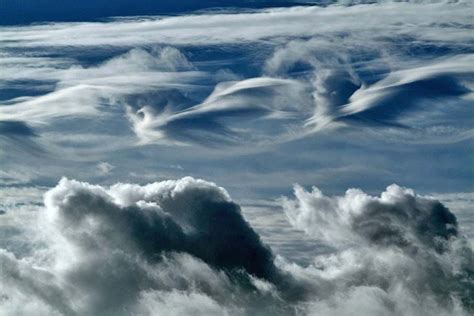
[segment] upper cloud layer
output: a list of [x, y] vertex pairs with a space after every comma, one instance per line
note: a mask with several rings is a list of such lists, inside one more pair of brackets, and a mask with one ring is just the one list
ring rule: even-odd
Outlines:
[[[248, 12], [206, 13], [173, 17], [153, 17], [90, 23], [66, 23], [0, 28], [2, 73], [0, 77], [0, 86], [6, 91], [0, 113], [5, 126], [22, 125], [20, 135], [39, 134], [50, 131], [73, 134], [96, 126], [93, 121], [85, 128], [84, 118], [110, 121], [109, 133], [120, 128], [124, 135], [136, 134], [139, 144], [195, 144], [215, 146], [221, 144], [259, 144], [277, 143], [303, 137], [328, 128], [343, 126], [373, 126], [413, 128], [406, 137], [413, 133], [426, 138], [452, 142], [471, 138], [470, 126], [464, 119], [467, 105], [472, 98], [472, 55], [470, 31], [470, 2], [459, 1], [455, 3], [383, 3], [367, 5], [280, 8]], [[51, 149], [58, 145], [54, 140], [38, 140]], [[126, 141], [116, 140], [123, 147], [132, 146], [132, 139], [123, 137]], [[448, 135], [430, 135], [434, 125]], [[440, 118], [446, 102], [454, 105]], [[7, 137], [13, 137], [9, 128]], [[64, 124], [72, 120], [77, 124]]]
[[[15, 47], [22, 46], [30, 47], [47, 46], [96, 46], [109, 45], [130, 47], [147, 44], [191, 45], [237, 43], [280, 37], [307, 37], [345, 32], [387, 31], [387, 35], [398, 34], [402, 35], [410, 28], [406, 25], [407, 21], [412, 21], [421, 27], [410, 31], [411, 35], [427, 40], [456, 42], [464, 40], [471, 41], [470, 29], [463, 29], [452, 32], [438, 33], [444, 27], [457, 27], [452, 24], [454, 19], [461, 25], [470, 25], [469, 15], [465, 10], [470, 8], [470, 1], [459, 1], [454, 4], [448, 4], [443, 1], [436, 3], [430, 1], [426, 3], [421, 2], [417, 4], [389, 2], [374, 5], [314, 7], [301, 7], [270, 9], [247, 13], [234, 12], [222, 14], [211, 13], [163, 18], [145, 18], [114, 21], [114, 28], [106, 23], [63, 23], [25, 27], [5, 27], [2, 31], [2, 40], [6, 45]], [[423, 8], [423, 12], [416, 12], [408, 8]], [[442, 9], [449, 10], [441, 16], [437, 13]], [[364, 23], [360, 23], [360, 17], [364, 17]], [[21, 41], [15, 44], [14, 40]]]
[[296, 124], [311, 115], [311, 107], [304, 98], [304, 86], [298, 81], [261, 77], [236, 82], [232, 81], [221, 83], [215, 87], [214, 91], [200, 104], [175, 112], [171, 109], [162, 113], [156, 114], [152, 108], [146, 106], [139, 109], [136, 113], [128, 111], [136, 133], [144, 143], [163, 142], [191, 143], [195, 142], [209, 145], [218, 143], [239, 144], [250, 142], [272, 141], [273, 137], [278, 134], [286, 138], [287, 129], [282, 128], [283, 122]]

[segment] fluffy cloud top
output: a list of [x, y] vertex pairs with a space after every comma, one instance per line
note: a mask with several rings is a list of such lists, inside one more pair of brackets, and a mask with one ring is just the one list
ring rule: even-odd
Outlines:
[[[439, 201], [414, 194], [413, 190], [391, 185], [378, 197], [370, 196], [357, 189], [349, 189], [343, 197], [326, 197], [315, 187], [310, 193], [296, 185], [294, 200], [284, 199], [284, 208], [290, 222], [296, 227], [324, 241], [339, 251], [332, 256], [315, 258], [314, 271], [317, 275], [336, 284], [348, 287], [347, 292], [341, 296], [355, 301], [348, 303], [358, 309], [357, 299], [369, 295], [376, 295], [379, 302], [374, 304], [372, 312], [378, 314], [383, 305], [397, 302], [392, 306], [394, 315], [420, 314], [427, 315], [436, 310], [436, 304], [450, 306], [451, 311], [441, 311], [450, 314], [462, 314], [462, 305], [470, 311], [473, 307], [473, 269], [474, 259], [472, 250], [464, 238], [460, 237], [456, 217]], [[337, 310], [343, 314], [349, 314], [351, 310], [338, 303]], [[320, 308], [327, 308], [326, 302], [315, 304]], [[417, 300], [424, 301], [416, 309]]]
[[276, 257], [244, 219], [237, 204], [233, 202], [226, 191], [212, 183], [187, 177], [183, 179], [153, 183], [143, 186], [132, 184], [117, 184], [107, 188], [65, 179], [45, 194], [43, 209], [39, 211], [36, 223], [30, 224], [25, 238], [32, 250], [27, 254], [1, 250], [2, 276], [1, 311], [8, 314], [34, 313], [42, 315], [108, 314], [113, 315], [189, 314], [208, 315], [350, 315], [355, 312], [367, 315], [454, 315], [466, 315], [473, 310], [473, 254], [458, 228], [455, 216], [438, 201], [417, 195], [411, 190], [392, 185], [378, 198], [351, 188], [344, 197], [326, 197], [318, 189], [308, 192], [297, 186], [295, 200], [285, 200], [284, 207], [291, 223], [297, 228], [317, 237], [333, 250], [328, 253], [321, 253], [306, 267], [290, 262], [291, 258]]
[[340, 242], [345, 243], [353, 242], [358, 243], [365, 241], [371, 244], [380, 244], [386, 246], [394, 245], [404, 248], [420, 242], [432, 248], [436, 246], [442, 246], [444, 241], [458, 235], [456, 217], [438, 201], [415, 196], [413, 190], [405, 189], [392, 184], [379, 198], [370, 196], [359, 190], [355, 189], [348, 190], [345, 196], [338, 198], [325, 197], [316, 187], [312, 192], [307, 192], [299, 186], [295, 187], [296, 200], [285, 200], [285, 209], [288, 217], [293, 225], [330, 243]]
[[[34, 310], [43, 315], [52, 314], [152, 314], [156, 307], [164, 314], [197, 312], [205, 315], [210, 311], [222, 313], [228, 308], [237, 310], [241, 308], [231, 306], [244, 301], [253, 306], [260, 299], [273, 300], [275, 304], [279, 304], [272, 292], [276, 282], [285, 282], [283, 274], [274, 266], [272, 253], [241, 215], [239, 206], [233, 203], [226, 191], [211, 183], [187, 177], [176, 181], [166, 181], [147, 185], [117, 184], [109, 188], [63, 179], [56, 187], [45, 194], [43, 209], [36, 224], [40, 225], [30, 241], [38, 247], [32, 256], [21, 260], [3, 249], [1, 254], [3, 287], [1, 309], [8, 314], [25, 313]], [[167, 300], [191, 300], [187, 307], [171, 303]], [[236, 301], [227, 307], [227, 300], [234, 295]]]
[[[250, 228], [241, 215], [239, 207], [231, 201], [228, 195], [224, 190], [204, 181], [186, 178], [176, 181], [170, 181], [151, 184], [143, 187], [135, 185], [119, 184], [112, 186], [109, 191], [99, 187], [63, 179], [56, 188], [48, 192], [45, 198], [45, 205], [54, 226], [65, 235], [67, 239], [84, 251], [97, 250], [101, 248], [129, 250], [138, 253], [151, 262], [159, 259], [161, 253], [168, 251], [186, 252], [217, 268], [228, 269], [244, 269], [249, 273], [262, 278], [269, 278], [274, 270], [271, 252], [261, 243], [257, 234]], [[74, 227], [71, 231], [67, 227]]]

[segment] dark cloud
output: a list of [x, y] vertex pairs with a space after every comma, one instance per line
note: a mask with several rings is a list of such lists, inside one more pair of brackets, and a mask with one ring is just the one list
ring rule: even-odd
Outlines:
[[[168, 181], [142, 186], [126, 184], [116, 184], [109, 189], [64, 179], [45, 196], [45, 209], [40, 212], [39, 225], [45, 232], [35, 232], [43, 236], [38, 246], [31, 240], [38, 250], [26, 255], [44, 254], [51, 267], [41, 269], [22, 263], [12, 254], [6, 253], [4, 258], [12, 268], [5, 270], [7, 286], [12, 292], [6, 292], [7, 298], [3, 310], [18, 312], [17, 306], [29, 295], [38, 298], [34, 302], [40, 306], [41, 313], [57, 312], [67, 315], [80, 314], [127, 315], [137, 313], [151, 314], [153, 309], [142, 302], [147, 292], [158, 297], [152, 300], [157, 304], [164, 297], [177, 290], [180, 301], [187, 295], [197, 295], [216, 304], [221, 313], [225, 309], [230, 297], [235, 297], [233, 304], [249, 304], [248, 309], [287, 311], [283, 301], [279, 301], [278, 295], [292, 300], [301, 294], [305, 286], [298, 285], [292, 277], [275, 266], [272, 252], [243, 218], [239, 206], [231, 200], [225, 190], [205, 181], [188, 178], [175, 181]], [[30, 273], [24, 275], [24, 280], [15, 277], [14, 265], [24, 265]], [[41, 291], [42, 278], [48, 278], [52, 280], [41, 295], [34, 291]], [[55, 291], [62, 291], [62, 296], [46, 295]], [[177, 306], [167, 306], [171, 314]], [[207, 314], [204, 309], [198, 314]]]
[[273, 254], [242, 216], [238, 205], [233, 202], [225, 190], [211, 183], [187, 177], [179, 180], [159, 182], [143, 186], [131, 184], [117, 184], [108, 188], [64, 179], [45, 195], [45, 208], [40, 211], [37, 223], [29, 226], [30, 251], [21, 259], [3, 249], [1, 256], [4, 285], [0, 307], [8, 315], [35, 310], [37, 314], [52, 314], [150, 315], [159, 312], [167, 315], [194, 314], [271, 315], [350, 315], [355, 312], [367, 315], [429, 315], [436, 311], [441, 315], [467, 315], [473, 308], [473, 252], [458, 229], [456, 217], [438, 201], [416, 195], [413, 191], [392, 185], [379, 197], [372, 197], [352, 188], [344, 197], [326, 197], [316, 189], [309, 193], [297, 187], [295, 200], [285, 200], [284, 207], [290, 223], [327, 244], [325, 253], [316, 256], [311, 264], [304, 267]]
[[[259, 237], [242, 217], [239, 206], [234, 203], [217, 188], [210, 185], [203, 185], [190, 178], [186, 178], [176, 183], [176, 186], [184, 186], [182, 190], [167, 188], [152, 195], [143, 197], [141, 201], [150, 205], [139, 206], [134, 204], [125, 206], [118, 205], [108, 196], [99, 195], [86, 187], [82, 188], [63, 180], [61, 185], [70, 187], [66, 196], [51, 193], [51, 199], [63, 200], [59, 206], [56, 222], [71, 242], [79, 244], [87, 252], [89, 247], [105, 247], [115, 249], [129, 247], [152, 262], [159, 260], [163, 253], [172, 251], [188, 253], [219, 269], [243, 269], [255, 276], [266, 279], [271, 278], [274, 273], [273, 257], [269, 248], [263, 245]], [[67, 227], [75, 227], [71, 231]]]
[[372, 243], [384, 246], [391, 246], [393, 245], [404, 248], [414, 243], [409, 239], [414, 238], [423, 245], [441, 251], [437, 246], [443, 246], [443, 241], [447, 241], [452, 237], [456, 237], [458, 233], [456, 217], [445, 207], [439, 201], [422, 200], [406, 194], [404, 201], [400, 201], [392, 205], [388, 205], [375, 201], [367, 203], [365, 210], [362, 214], [355, 216], [352, 223], [352, 229], [360, 235], [366, 238]]

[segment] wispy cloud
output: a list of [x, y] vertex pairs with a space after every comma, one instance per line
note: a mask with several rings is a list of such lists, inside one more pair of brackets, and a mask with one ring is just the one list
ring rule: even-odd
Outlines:
[[[81, 171], [86, 179], [97, 175], [97, 161], [106, 161], [118, 167], [108, 176], [120, 178], [134, 173], [145, 179], [143, 168], [153, 169], [149, 174], [162, 175], [169, 165], [180, 164], [196, 176], [212, 176], [231, 187], [235, 184], [225, 170], [239, 167], [239, 177], [261, 188], [270, 184], [284, 191], [288, 180], [306, 183], [322, 179], [334, 188], [334, 183], [355, 179], [364, 174], [379, 186], [387, 173], [392, 182], [403, 181], [399, 166], [379, 157], [378, 150], [392, 156], [402, 155], [402, 146], [424, 145], [429, 153], [436, 154], [440, 145], [455, 147], [456, 165], [465, 171], [468, 158], [464, 144], [473, 140], [471, 103], [473, 87], [471, 21], [472, 2], [467, 1], [451, 2], [384, 3], [282, 8], [245, 11], [211, 11], [168, 17], [130, 17], [126, 19], [110, 19], [99, 22], [55, 23], [0, 28], [0, 163], [2, 171], [10, 175], [22, 171], [15, 181], [26, 182], [40, 178], [48, 183], [65, 174], [72, 176], [79, 166], [88, 166]], [[415, 169], [445, 177], [452, 164], [447, 156], [437, 155], [442, 162], [411, 159]], [[262, 165], [267, 158], [255, 154], [254, 161], [244, 155], [264, 151], [272, 151], [272, 162]], [[298, 162], [319, 172], [317, 176], [308, 174], [297, 166]], [[194, 156], [210, 162], [194, 169]], [[144, 156], [162, 159], [160, 167], [145, 160]], [[378, 171], [361, 171], [363, 164], [376, 165]], [[330, 178], [331, 170], [353, 170]], [[462, 190], [468, 177], [455, 173], [463, 182], [455, 190]], [[170, 177], [183, 175], [175, 170], [165, 174]], [[349, 155], [369, 156], [365, 162]], [[409, 184], [418, 183], [423, 177], [416, 177]], [[276, 154], [276, 147], [286, 152]], [[42, 168], [34, 167], [41, 160]]]
[[[209, 13], [172, 17], [141, 18], [90, 23], [60, 23], [32, 26], [0, 28], [2, 48], [2, 87], [6, 88], [45, 89], [43, 95], [6, 100], [0, 110], [2, 120], [21, 122], [37, 129], [56, 124], [57, 120], [82, 117], [95, 118], [103, 116], [111, 107], [123, 115], [127, 115], [141, 143], [196, 144], [239, 143], [245, 140], [252, 142], [280, 142], [308, 135], [329, 125], [336, 126], [356, 123], [360, 126], [369, 125], [409, 126], [400, 116], [423, 100], [443, 97], [455, 99], [472, 91], [463, 81], [471, 81], [472, 72], [468, 66], [472, 61], [467, 44], [470, 40], [470, 2], [452, 3], [389, 3], [351, 6], [303, 7], [268, 9], [246, 13]], [[262, 63], [251, 78], [240, 73], [245, 67], [228, 60], [220, 62], [216, 44], [233, 52], [236, 42], [247, 57], [254, 56]], [[84, 64], [73, 55], [86, 59], [94, 49], [110, 59], [101, 63]], [[198, 54], [209, 50], [207, 61], [217, 58], [216, 65], [200, 63]], [[230, 65], [242, 82], [221, 76]], [[150, 104], [153, 98], [163, 99], [158, 105]], [[252, 46], [257, 45], [263, 48], [260, 55]], [[115, 55], [118, 50], [130, 50], [124, 54]], [[399, 46], [400, 38], [409, 46]], [[292, 120], [278, 119], [286, 115]], [[250, 126], [245, 122], [257, 122]]]

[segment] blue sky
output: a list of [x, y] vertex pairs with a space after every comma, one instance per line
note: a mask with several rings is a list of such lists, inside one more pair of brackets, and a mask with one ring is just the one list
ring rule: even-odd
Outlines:
[[[178, 314], [185, 312], [231, 314], [269, 313], [268, 307], [276, 304], [279, 314], [287, 314], [287, 305], [309, 316], [307, 306], [323, 313], [345, 315], [354, 310], [367, 315], [385, 312], [385, 300], [393, 300], [393, 315], [428, 315], [439, 308], [447, 315], [469, 313], [466, 301], [472, 291], [461, 286], [459, 302], [437, 305], [453, 293], [430, 282], [444, 263], [453, 271], [470, 261], [458, 252], [465, 247], [472, 252], [474, 166], [474, 67], [473, 6], [471, 1], [187, 1], [112, 1], [0, 0], [0, 199], [0, 260], [32, 276], [31, 285], [49, 277], [35, 270], [40, 266], [56, 280], [28, 308], [63, 314], [116, 314], [110, 303], [120, 299], [76, 280], [95, 279], [94, 273], [76, 267], [114, 264], [112, 271], [132, 270], [147, 276], [140, 281], [111, 277], [103, 284], [128, 284], [137, 301], [124, 301], [122, 311], [147, 315], [154, 307]], [[185, 273], [193, 285], [211, 278], [216, 282], [199, 289], [176, 294], [177, 282], [149, 276], [148, 258], [156, 258], [146, 234], [161, 236], [172, 244], [158, 249], [187, 254], [158, 265], [171, 276]], [[215, 253], [225, 252], [217, 241], [219, 234], [244, 257], [248, 248], [261, 255], [256, 265], [234, 258], [218, 260], [199, 247], [206, 237]], [[32, 289], [9, 279], [14, 294], [0, 309], [15, 314]], [[215, 269], [243, 268], [249, 281], [263, 296], [255, 297], [233, 283], [238, 277], [215, 273]], [[212, 225], [204, 228], [195, 223], [220, 217], [213, 212], [224, 207], [236, 236]], [[418, 307], [413, 304], [411, 289], [428, 282], [431, 290], [420, 294], [429, 304]], [[116, 257], [116, 244], [120, 244], [146, 263]], [[401, 281], [401, 293], [393, 281], [404, 268], [416, 281]], [[324, 299], [304, 301], [297, 294], [327, 293]], [[411, 249], [426, 251], [410, 265]], [[379, 240], [375, 233], [387, 227], [389, 239]], [[230, 297], [245, 296], [240, 302], [219, 298], [219, 291]], [[190, 233], [201, 229], [210, 235], [201, 239]], [[449, 250], [440, 251], [439, 237], [449, 243]], [[457, 284], [459, 276], [452, 272], [445, 281]], [[90, 215], [97, 220], [98, 227], [80, 218]], [[342, 292], [327, 290], [325, 283], [340, 286]], [[246, 236], [242, 247], [231, 237]], [[365, 273], [376, 275], [372, 280], [358, 280]], [[466, 233], [471, 246], [456, 238]], [[104, 262], [93, 261], [102, 248]], [[70, 293], [83, 293], [84, 302]], [[386, 277], [376, 274], [388, 267]], [[232, 200], [242, 206], [242, 219], [237, 207]], [[96, 291], [100, 300], [87, 296]], [[260, 242], [259, 235], [276, 257]], [[192, 212], [203, 212], [204, 220]]]
[[[129, 16], [169, 14], [167, 15], [179, 14], [201, 10], [233, 8], [254, 9], [273, 7], [288, 7], [298, 5], [309, 5], [313, 3], [326, 4], [332, 3], [329, 1], [291, 1], [269, 0], [219, 0], [205, 1], [183, 0], [178, 2], [166, 0], [159, 1], [145, 0], [130, 1], [126, 0], [118, 0], [113, 2], [101, 0], [92, 1], [56, 0], [39, 0], [33, 3], [27, 0], [2, 0], [1, 22], [4, 25], [47, 22], [54, 21], [81, 21], [96, 20], [106, 18], [113, 16]], [[366, 1], [368, 3], [375, 1]]]

